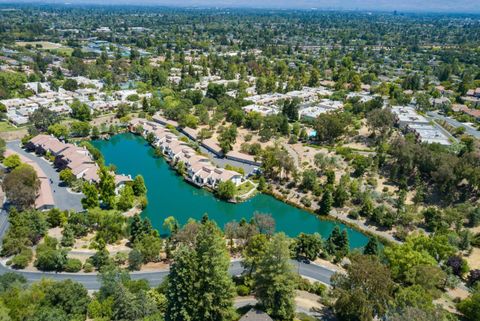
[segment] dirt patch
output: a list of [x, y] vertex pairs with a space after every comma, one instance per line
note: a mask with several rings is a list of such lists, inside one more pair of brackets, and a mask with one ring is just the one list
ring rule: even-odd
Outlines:
[[57, 227], [48, 230], [47, 235], [58, 240], [59, 241], [61, 241], [62, 237], [62, 234], [63, 228], [59, 227]]
[[141, 271], [153, 271], [164, 270], [169, 268], [169, 264], [168, 264], [164, 262], [150, 262], [148, 263], [143, 265], [141, 269]]
[[23, 129], [14, 130], [12, 131], [0, 132], [0, 138], [1, 138], [6, 141], [20, 140], [21, 139], [26, 135], [28, 134], [28, 130], [25, 128], [21, 128]]
[[314, 263], [328, 268], [337, 272], [341, 272], [346, 273], [346, 270], [342, 267], [331, 262], [320, 258], [317, 258], [314, 262]]
[[478, 248], [473, 248], [472, 252], [471, 253], [466, 259], [471, 270], [472, 269], [480, 269], [480, 249]]
[[296, 293], [295, 302], [297, 306], [307, 310], [313, 310], [311, 309], [319, 310], [325, 307], [321, 304], [319, 302], [320, 297], [317, 295], [304, 291], [297, 290]]

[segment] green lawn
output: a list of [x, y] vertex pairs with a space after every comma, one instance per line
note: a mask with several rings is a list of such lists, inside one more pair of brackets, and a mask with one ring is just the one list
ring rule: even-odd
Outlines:
[[21, 127], [16, 127], [5, 121], [0, 121], [0, 132], [4, 132], [20, 130], [24, 128]]
[[241, 196], [247, 193], [253, 188], [255, 187], [250, 181], [246, 181], [246, 182], [242, 184], [237, 187], [237, 193], [236, 191], [237, 196]]

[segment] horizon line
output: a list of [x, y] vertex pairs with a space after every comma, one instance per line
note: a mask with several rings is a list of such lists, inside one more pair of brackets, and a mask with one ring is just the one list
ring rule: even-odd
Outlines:
[[453, 10], [449, 9], [441, 9], [437, 10], [431, 9], [406, 9], [384, 8], [374, 9], [376, 8], [356, 8], [334, 7], [301, 7], [279, 6], [259, 5], [257, 6], [249, 4], [241, 5], [211, 5], [173, 4], [151, 3], [128, 3], [122, 1], [107, 3], [100, 3], [96, 0], [87, 0], [74, 3], [73, 2], [52, 0], [42, 1], [29, 0], [25, 1], [20, 0], [14, 1], [11, 0], [7, 1], [0, 0], [0, 6], [19, 6], [54, 6], [77, 7], [85, 6], [98, 7], [119, 7], [154, 8], [186, 9], [221, 10], [258, 10], [289, 11], [316, 12], [346, 12], [369, 13], [395, 13], [399, 15], [406, 14], [433, 14], [456, 15], [465, 15], [476, 16], [480, 15], [480, 9], [475, 11], [464, 9]]

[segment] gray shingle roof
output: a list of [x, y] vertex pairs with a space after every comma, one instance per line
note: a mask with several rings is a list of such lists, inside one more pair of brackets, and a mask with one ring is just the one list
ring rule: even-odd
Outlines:
[[273, 321], [273, 319], [267, 314], [265, 312], [253, 309], [252, 309], [244, 315], [239, 321]]

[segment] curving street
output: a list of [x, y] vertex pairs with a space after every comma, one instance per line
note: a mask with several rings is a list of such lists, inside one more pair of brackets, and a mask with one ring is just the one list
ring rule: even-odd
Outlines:
[[[10, 268], [1, 263], [0, 266], [0, 275], [9, 272], [15, 272], [24, 276], [29, 282], [33, 282], [41, 280], [43, 278], [48, 278], [60, 281], [67, 279], [71, 279], [84, 285], [89, 290], [97, 290], [100, 288], [101, 284], [96, 273], [72, 273], [38, 272], [15, 270]], [[336, 272], [325, 267], [314, 264], [310, 264], [294, 261], [292, 259], [292, 263], [300, 275], [330, 285], [330, 278]], [[159, 285], [169, 273], [168, 269], [159, 271], [149, 272], [131, 272], [130, 275], [132, 279], [136, 280], [143, 279], [147, 280], [152, 287]], [[232, 261], [229, 271], [231, 275], [239, 275], [244, 271], [240, 261]]]

